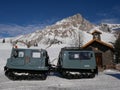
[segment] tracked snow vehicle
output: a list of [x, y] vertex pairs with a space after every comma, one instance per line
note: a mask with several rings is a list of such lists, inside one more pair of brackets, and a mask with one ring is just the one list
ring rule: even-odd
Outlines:
[[45, 80], [47, 76], [47, 74], [49, 71], [49, 57], [46, 50], [40, 49], [41, 50], [35, 49], [27, 49], [13, 48], [11, 54], [10, 58], [8, 58], [6, 65], [4, 68], [5, 74], [9, 79], [16, 80], [32, 79], [36, 79], [39, 80], [37, 79]]
[[66, 48], [62, 48], [59, 55], [59, 59], [57, 64], [58, 70], [62, 76], [69, 79], [76, 78], [92, 78], [96, 76], [94, 75], [98, 73], [98, 71], [95, 58], [94, 51], [93, 53], [92, 49], [82, 49], [74, 47], [64, 47]]

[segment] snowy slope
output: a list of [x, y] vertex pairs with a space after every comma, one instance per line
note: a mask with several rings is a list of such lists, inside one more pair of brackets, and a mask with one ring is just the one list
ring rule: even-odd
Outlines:
[[101, 30], [99, 26], [98, 26], [94, 28], [89, 31], [89, 33], [91, 33], [95, 30], [99, 31], [100, 33], [101, 31], [101, 40], [107, 43], [112, 45], [112, 43], [114, 43], [116, 39], [116, 35], [112, 33], [108, 32], [106, 32], [103, 30]]
[[103, 23], [99, 25], [99, 29], [100, 27], [103, 31], [108, 32], [113, 32], [120, 31], [120, 24], [111, 24], [107, 23]]
[[111, 24], [107, 23], [107, 25], [110, 29], [115, 30], [116, 29], [120, 29], [120, 24]]
[[[31, 45], [34, 45], [36, 43], [48, 45], [57, 44], [65, 44], [73, 46], [78, 46], [79, 36], [80, 38], [80, 44], [83, 45], [87, 43], [88, 41], [92, 40], [92, 37], [91, 32], [96, 29], [101, 31], [102, 32], [101, 36], [101, 40], [105, 42], [110, 44], [115, 42], [116, 38], [115, 34], [111, 32], [105, 31], [108, 30], [108, 29], [104, 27], [106, 25], [102, 24], [100, 25], [102, 26], [96, 26], [92, 24], [81, 16], [80, 14], [76, 14], [76, 15], [69, 17], [57, 22], [54, 24], [50, 26], [48, 26], [42, 30], [37, 30], [36, 32], [27, 34], [26, 35], [22, 35], [11, 38], [10, 41], [8, 38], [7, 41], [10, 42], [19, 41], [27, 43], [30, 42]], [[115, 27], [115, 25], [114, 25], [110, 25], [108, 26]]]
[[[76, 15], [69, 17], [57, 22], [54, 24], [50, 26], [48, 26], [42, 30], [37, 30], [36, 32], [25, 35], [21, 35], [16, 37], [12, 39], [12, 41], [16, 41], [17, 40], [26, 42], [27, 41], [32, 41], [32, 43], [34, 43], [33, 41], [38, 42], [36, 43], [49, 44], [53, 43], [53, 41], [58, 42], [64, 43], [64, 44], [68, 43], [72, 41], [74, 41], [74, 39], [76, 39], [79, 32], [86, 31], [86, 32], [96, 26], [92, 24], [81, 16], [80, 14], [76, 14]], [[82, 36], [82, 33], [81, 34]]]

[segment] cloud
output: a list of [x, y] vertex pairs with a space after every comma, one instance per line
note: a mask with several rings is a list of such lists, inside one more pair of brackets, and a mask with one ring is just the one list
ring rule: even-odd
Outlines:
[[0, 35], [1, 39], [3, 37], [11, 37], [23, 34], [26, 34], [31, 33], [37, 30], [40, 30], [46, 26], [45, 24], [29, 25], [23, 26], [22, 26], [14, 24], [8, 24], [10, 25], [6, 24], [8, 25], [4, 24], [0, 24]]
[[34, 24], [23, 25], [11, 24], [0, 24], [0, 38], [7, 37], [14, 37], [14, 36], [26, 34], [34, 32], [38, 30], [41, 30], [47, 26], [50, 25], [54, 24], [54, 22], [55, 22], [61, 19], [62, 18], [54, 17], [50, 19], [47, 19], [47, 20], [43, 22], [38, 22], [40, 21], [33, 22]]
[[105, 17], [109, 15], [106, 13], [97, 13], [96, 15], [101, 17]]
[[119, 18], [103, 18], [101, 19], [97, 19], [92, 23], [99, 24], [104, 23], [115, 24], [119, 24], [120, 23]]
[[110, 7], [112, 8], [107, 10], [106, 9], [102, 11], [96, 13], [96, 14], [97, 19], [96, 17], [94, 23], [100, 24], [101, 23], [112, 23], [116, 24], [120, 23], [120, 16], [119, 18], [120, 14], [120, 6], [112, 6], [114, 7]]
[[103, 19], [99, 22], [103, 23], [107, 23], [116, 24], [120, 23], [119, 19], [115, 18], [109, 18], [107, 19]]

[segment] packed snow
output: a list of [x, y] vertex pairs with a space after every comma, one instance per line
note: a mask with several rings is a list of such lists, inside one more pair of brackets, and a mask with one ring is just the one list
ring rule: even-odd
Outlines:
[[[8, 58], [10, 57], [11, 49], [12, 49], [12, 45], [8, 43], [0, 43], [0, 90], [120, 90], [120, 72], [116, 70], [106, 70], [103, 72], [99, 72], [97, 76], [96, 74], [96, 77], [92, 79], [72, 79], [70, 80], [62, 78], [57, 74], [52, 73], [49, 75], [48, 75], [47, 79], [43, 81], [39, 80], [29, 80], [13, 81], [8, 79], [4, 74], [4, 67], [6, 63], [7, 59]], [[50, 57], [50, 61], [53, 63], [56, 63], [59, 52], [61, 47], [67, 46], [65, 45], [58, 45], [56, 44], [49, 47], [45, 45], [40, 45], [37, 47], [35, 48], [43, 48], [47, 50]], [[34, 48], [33, 46], [32, 48]]]

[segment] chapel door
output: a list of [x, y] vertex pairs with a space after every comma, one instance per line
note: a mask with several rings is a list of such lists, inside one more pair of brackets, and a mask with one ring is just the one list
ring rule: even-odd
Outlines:
[[95, 53], [96, 61], [98, 67], [102, 67], [103, 63], [102, 65], [102, 53]]

